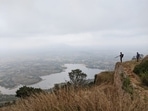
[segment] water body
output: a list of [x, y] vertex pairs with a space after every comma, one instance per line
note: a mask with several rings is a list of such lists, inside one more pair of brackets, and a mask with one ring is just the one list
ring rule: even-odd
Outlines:
[[[62, 72], [61, 73], [57, 73], [45, 76], [41, 76], [42, 80], [42, 81], [32, 85], [28, 85], [31, 87], [39, 88], [44, 89], [49, 89], [53, 87], [55, 85], [53, 84], [59, 83], [66, 82], [64, 81], [69, 81], [69, 78], [68, 73], [72, 71], [70, 70], [78, 69], [83, 70], [81, 71], [87, 74], [87, 79], [94, 79], [94, 75], [99, 73], [100, 72], [104, 70], [96, 69], [91, 69], [86, 67], [85, 65], [81, 64], [65, 64], [64, 66], [68, 68], [66, 69]], [[16, 90], [17, 90], [21, 87], [23, 86], [21, 85], [17, 87], [12, 89], [8, 89], [0, 86], [0, 90], [2, 94], [15, 94]]]

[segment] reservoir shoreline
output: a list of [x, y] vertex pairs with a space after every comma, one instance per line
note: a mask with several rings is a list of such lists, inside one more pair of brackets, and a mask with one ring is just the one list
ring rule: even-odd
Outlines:
[[[55, 85], [53, 84], [61, 83], [67, 81], [69, 81], [69, 78], [68, 73], [72, 71], [70, 70], [78, 69], [83, 70], [81, 71], [87, 74], [87, 78], [85, 79], [94, 79], [94, 75], [99, 73], [103, 71], [104, 70], [98, 69], [94, 69], [94, 68], [92, 69], [87, 67], [83, 64], [65, 64], [64, 67], [66, 67], [63, 71], [59, 73], [55, 73], [44, 76], [40, 76], [41, 80], [41, 81], [34, 84], [28, 85], [25, 86], [38, 88], [45, 89], [49, 89], [53, 87]], [[0, 86], [0, 92], [3, 94], [15, 94], [15, 93], [19, 88], [23, 86], [24, 85], [20, 85], [16, 87], [12, 89], [12, 88], [10, 89], [3, 87]]]

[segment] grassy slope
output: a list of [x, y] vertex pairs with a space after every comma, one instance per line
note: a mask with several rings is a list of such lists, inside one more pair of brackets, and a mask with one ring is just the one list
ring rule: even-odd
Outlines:
[[148, 109], [148, 107], [145, 101], [141, 100], [140, 97], [136, 96], [132, 99], [129, 95], [126, 94], [122, 97], [118, 94], [116, 92], [113, 87], [114, 86], [107, 85], [103, 85], [105, 86], [96, 86], [86, 89], [80, 89], [77, 91], [71, 90], [68, 92], [61, 90], [57, 93], [51, 94], [42, 94], [30, 97], [27, 99], [20, 100], [15, 103], [17, 104], [4, 108], [2, 108], [1, 111], [134, 111], [147, 111]]
[[[115, 89], [112, 83], [113, 82], [107, 82], [110, 84], [102, 84], [86, 88], [82, 88], [75, 90], [72, 89], [68, 91], [63, 90], [59, 90], [57, 93], [49, 94], [41, 94], [35, 95], [26, 99], [23, 99], [18, 101], [13, 105], [6, 107], [0, 109], [0, 111], [148, 111], [148, 97], [142, 96], [141, 95], [145, 90], [139, 87], [140, 82], [137, 77], [132, 71], [135, 65], [139, 64], [134, 61], [127, 61], [129, 62], [125, 62], [122, 64], [127, 74], [130, 78], [133, 83], [137, 85], [138, 83], [138, 89], [136, 89], [133, 95], [127, 94], [129, 93], [124, 92], [124, 95], [120, 95]], [[105, 78], [105, 72], [103, 76], [102, 78]]]

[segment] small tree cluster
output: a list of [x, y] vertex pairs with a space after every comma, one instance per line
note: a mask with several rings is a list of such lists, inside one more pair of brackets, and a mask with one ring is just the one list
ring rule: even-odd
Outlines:
[[36, 88], [24, 86], [20, 88], [18, 88], [20, 89], [16, 91], [16, 97], [18, 97], [23, 98], [28, 97], [33, 94], [38, 93], [44, 92], [43, 91], [43, 90], [39, 88]]
[[74, 69], [76, 70], [71, 70], [73, 71], [69, 72], [70, 83], [74, 85], [75, 86], [83, 85], [87, 76], [85, 73], [84, 73], [79, 69]]

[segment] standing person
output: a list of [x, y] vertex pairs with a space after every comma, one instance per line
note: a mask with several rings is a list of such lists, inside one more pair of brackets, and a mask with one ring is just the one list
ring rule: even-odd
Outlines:
[[121, 51], [120, 53], [120, 61], [122, 64], [122, 59], [124, 55], [124, 53], [123, 55]]
[[140, 53], [139, 55], [138, 51], [136, 57], [138, 63], [140, 57]]

